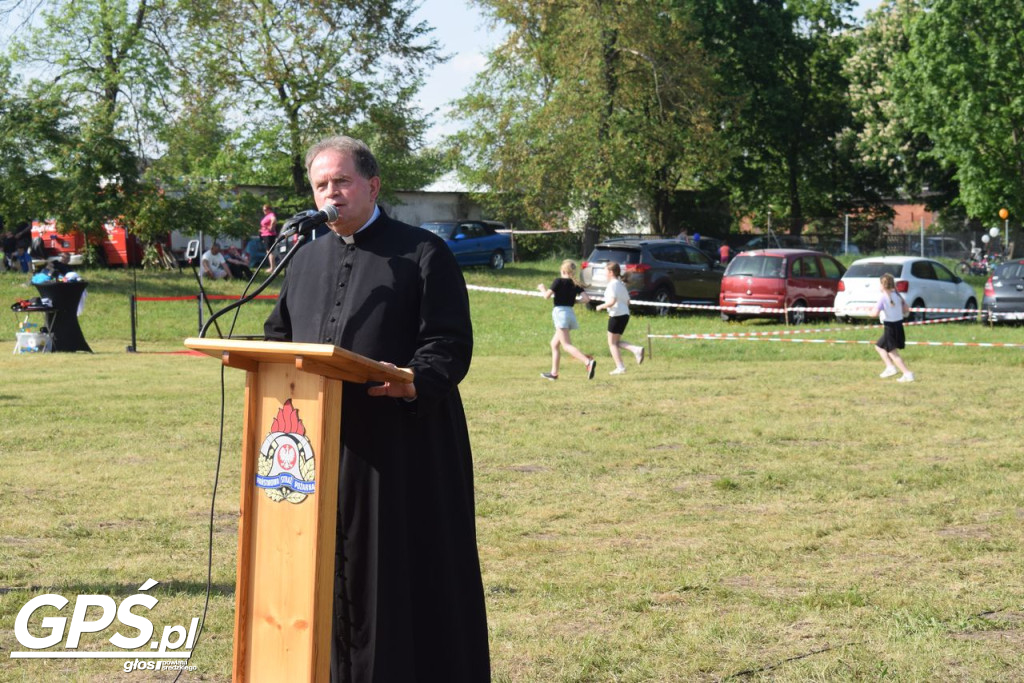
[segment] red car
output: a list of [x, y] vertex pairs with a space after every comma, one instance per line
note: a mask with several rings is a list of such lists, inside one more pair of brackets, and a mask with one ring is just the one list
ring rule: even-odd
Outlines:
[[807, 308], [832, 308], [845, 267], [833, 257], [823, 252], [804, 249], [780, 249], [745, 251], [733, 258], [722, 279], [719, 301], [723, 320], [740, 320], [749, 318], [768, 317], [800, 326], [810, 317], [831, 317], [831, 312], [807, 312]]

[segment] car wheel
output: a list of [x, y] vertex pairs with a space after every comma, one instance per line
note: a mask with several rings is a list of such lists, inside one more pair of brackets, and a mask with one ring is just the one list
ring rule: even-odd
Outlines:
[[971, 323], [978, 322], [977, 307], [977, 301], [973, 297], [968, 299], [963, 308], [969, 312], [963, 314], [966, 319], [962, 322]]
[[727, 313], [723, 312], [720, 315], [722, 321], [725, 322], [729, 322], [733, 320], [733, 316]]
[[503, 269], [505, 262], [504, 253], [500, 250], [494, 252], [491, 256], [489, 262], [490, 269], [499, 270]]
[[[660, 303], [672, 303], [672, 295], [668, 288], [664, 287], [659, 287], [655, 292], [653, 298], [654, 301]], [[655, 310], [656, 315], [661, 316], [667, 316], [671, 312], [672, 308], [666, 306], [662, 307], [657, 307]]]
[[[922, 311], [911, 311], [909, 320], [912, 322], [922, 322], [926, 320], [926, 314]], [[911, 306], [911, 308], [925, 308], [926, 306], [925, 302], [920, 299], [916, 299]]]
[[789, 324], [798, 326], [806, 324], [807, 319], [806, 306], [806, 302], [799, 300], [793, 304], [788, 313]]

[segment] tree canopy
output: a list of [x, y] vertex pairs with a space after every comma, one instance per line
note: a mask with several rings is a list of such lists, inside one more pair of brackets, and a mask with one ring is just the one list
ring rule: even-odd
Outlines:
[[490, 0], [483, 7], [511, 28], [506, 41], [491, 55], [491, 61], [459, 108], [470, 127], [456, 139], [458, 156], [471, 182], [494, 189], [493, 202], [538, 224], [567, 224], [570, 214], [577, 211], [588, 228], [599, 231], [630, 215], [638, 198], [646, 200], [658, 216], [665, 216], [675, 191], [699, 186], [722, 171], [715, 129], [719, 112], [707, 62], [697, 41], [688, 13], [672, 2], [631, 0], [624, 2], [521, 2]]
[[[0, 145], [14, 152], [6, 165], [11, 183], [0, 197], [0, 212], [9, 218], [54, 216], [60, 227], [99, 233], [103, 222], [116, 219], [130, 224], [146, 237], [177, 227], [190, 229], [219, 209], [224, 229], [247, 230], [230, 213], [253, 208], [230, 192], [239, 183], [291, 188], [292, 196], [309, 198], [303, 156], [308, 144], [328, 134], [343, 132], [368, 139], [389, 171], [389, 187], [426, 184], [436, 173], [437, 154], [422, 154], [425, 115], [414, 104], [424, 70], [443, 59], [427, 25], [413, 21], [411, 0], [319, 2], [315, 0], [257, 0], [245, 3], [185, 0], [100, 0], [95, 3], [52, 2], [44, 5], [10, 43], [7, 68], [31, 74], [22, 94], [10, 91], [6, 97], [34, 113], [7, 117], [0, 125], [12, 132]], [[60, 101], [61, 118], [47, 125], [42, 105]], [[49, 137], [50, 143], [33, 149], [22, 143], [27, 135]], [[21, 3], [0, 0], [0, 18], [11, 16]]]
[[445, 59], [427, 24], [414, 19], [415, 0], [320, 0], [98, 0], [92, 3], [0, 1], [0, 19], [10, 20], [25, 7], [36, 8], [0, 55], [0, 76], [8, 86], [0, 95], [0, 214], [9, 221], [52, 216], [62, 226], [98, 232], [105, 220], [122, 220], [146, 237], [201, 224], [241, 234], [252, 229], [261, 200], [234, 193], [239, 184], [276, 188], [275, 199], [300, 205], [309, 199], [302, 157], [310, 141], [328, 134], [346, 132], [369, 142], [389, 172], [385, 189], [424, 186], [451, 163], [468, 180], [494, 215], [517, 224], [586, 227], [585, 247], [613, 228], [652, 224], [659, 234], [707, 227], [685, 224], [694, 201], [726, 205], [733, 226], [745, 217], [763, 225], [770, 214], [796, 234], [824, 217], [869, 211], [897, 193], [924, 194], [932, 208], [989, 219], [1003, 206], [1019, 217], [1024, 211], [1024, 47], [1021, 0], [885, 0], [859, 24], [852, 19], [853, 0], [473, 0], [506, 35], [456, 109], [465, 126], [441, 151], [424, 148], [427, 115], [417, 105], [425, 71]]
[[[1024, 5], [1018, 0], [928, 0], [920, 4], [920, 11], [906, 13], [908, 49], [900, 54], [894, 66], [898, 88], [895, 94], [897, 105], [914, 133], [927, 136], [934, 145], [920, 153], [924, 158], [952, 171], [959, 187], [959, 199], [970, 215], [994, 221], [1000, 208], [1007, 207], [1018, 218], [1024, 211], [1024, 91], [1020, 85], [1024, 80]], [[901, 0], [899, 6], [914, 7], [906, 0]]]

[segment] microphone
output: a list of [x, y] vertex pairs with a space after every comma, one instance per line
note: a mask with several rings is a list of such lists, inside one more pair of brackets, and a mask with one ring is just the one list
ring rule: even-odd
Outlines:
[[337, 220], [339, 216], [337, 209], [333, 204], [326, 204], [321, 211], [311, 210], [299, 212], [286, 221], [282, 231], [278, 237], [278, 241], [294, 235], [308, 236], [317, 226]]

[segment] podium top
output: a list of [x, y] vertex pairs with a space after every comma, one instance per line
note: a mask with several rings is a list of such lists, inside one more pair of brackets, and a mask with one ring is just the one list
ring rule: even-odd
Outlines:
[[329, 344], [298, 343], [224, 339], [188, 338], [183, 342], [186, 347], [221, 359], [226, 366], [257, 372], [259, 363], [282, 364], [293, 364], [300, 370], [333, 378], [357, 382], [378, 381], [383, 382], [412, 383], [414, 375], [411, 369], [393, 367]]

